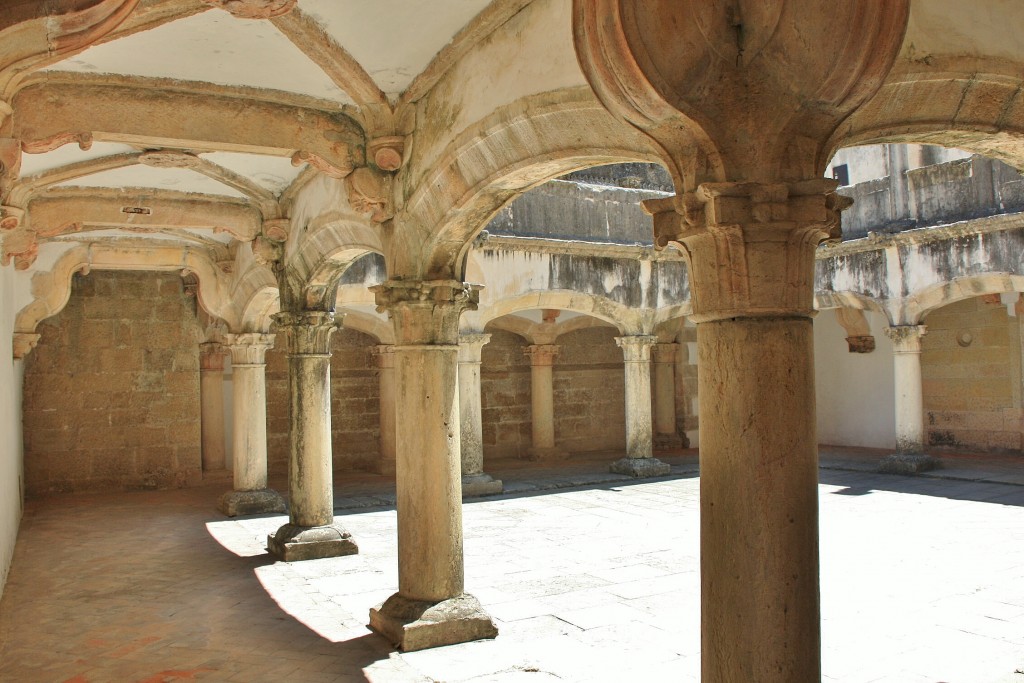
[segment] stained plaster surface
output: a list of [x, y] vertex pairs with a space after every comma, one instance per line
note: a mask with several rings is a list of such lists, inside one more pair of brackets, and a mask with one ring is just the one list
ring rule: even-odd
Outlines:
[[[498, 639], [400, 655], [366, 629], [367, 611], [396, 590], [395, 514], [390, 480], [366, 475], [336, 483], [339, 517], [360, 543], [360, 555], [292, 564], [271, 561], [260, 540], [285, 520], [280, 515], [228, 521], [213, 512], [213, 503], [226, 482], [190, 490], [54, 497], [30, 502], [8, 590], [0, 604], [0, 680], [125, 681], [181, 679], [199, 681], [698, 681], [699, 677], [698, 481], [692, 454], [665, 458], [674, 464], [674, 476], [640, 483], [606, 473], [606, 461], [568, 462], [542, 469], [515, 460], [490, 463], [510, 493], [465, 504], [467, 590], [477, 596], [501, 629]], [[944, 682], [1009, 683], [1024, 664], [1024, 598], [1021, 594], [1024, 487], [968, 480], [992, 465], [979, 459], [968, 479], [912, 478], [853, 471], [824, 470], [820, 483], [824, 681]], [[855, 469], [878, 459], [879, 451], [823, 453], [824, 461]]]

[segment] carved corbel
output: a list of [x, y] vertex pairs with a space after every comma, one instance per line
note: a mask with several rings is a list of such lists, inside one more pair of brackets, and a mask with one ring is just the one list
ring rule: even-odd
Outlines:
[[0, 265], [7, 266], [13, 260], [15, 269], [20, 271], [27, 270], [34, 262], [38, 254], [38, 240], [35, 232], [23, 227], [8, 233], [4, 236], [2, 250], [0, 254]]
[[57, 13], [48, 17], [47, 28], [48, 40], [51, 51], [59, 53], [76, 50], [88, 46], [114, 30], [129, 17], [139, 3], [139, 0], [100, 0], [83, 10], [64, 14]]
[[293, 166], [299, 166], [305, 163], [330, 177], [341, 179], [346, 177], [352, 172], [354, 168], [350, 161], [346, 160], [342, 161], [329, 160], [321, 155], [315, 154], [311, 152], [299, 150], [292, 155], [291, 160]]
[[371, 140], [367, 146], [367, 155], [379, 169], [388, 172], [393, 172], [402, 167], [405, 143], [405, 136], [383, 136]]
[[295, 6], [298, 0], [202, 0], [207, 4], [225, 10], [237, 18], [246, 19], [267, 19], [288, 14]]
[[274, 270], [278, 268], [283, 261], [284, 255], [284, 246], [283, 242], [272, 239], [265, 235], [258, 236], [250, 243], [254, 258], [256, 262], [262, 265], [267, 266]]
[[289, 218], [282, 218], [278, 219], [268, 219], [263, 221], [262, 228], [263, 235], [272, 241], [282, 243], [287, 241], [290, 231], [290, 227], [291, 223]]
[[349, 201], [354, 210], [360, 213], [369, 213], [372, 221], [382, 223], [390, 219], [394, 214], [390, 199], [391, 189], [391, 177], [379, 171], [366, 167], [359, 167], [344, 180]]

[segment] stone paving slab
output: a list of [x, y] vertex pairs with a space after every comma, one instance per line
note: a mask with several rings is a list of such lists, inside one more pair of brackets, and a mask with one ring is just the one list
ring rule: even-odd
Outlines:
[[[339, 490], [361, 490], [359, 505], [338, 513], [360, 545], [360, 555], [299, 563], [274, 562], [262, 549], [266, 534], [284, 522], [281, 515], [228, 520], [213, 510], [220, 486], [173, 491], [59, 496], [29, 501], [8, 584], [0, 601], [0, 681], [82, 683], [109, 681], [381, 681], [398, 683], [436, 681], [697, 681], [699, 677], [699, 479], [681, 472], [646, 482], [580, 469], [545, 480], [542, 470], [533, 472], [532, 489], [479, 499], [464, 506], [467, 587], [499, 622], [499, 639], [400, 655], [365, 627], [368, 609], [390, 595], [397, 586], [395, 515], [381, 481], [339, 483]], [[823, 640], [823, 680], [849, 682], [1024, 683], [1024, 612], [1024, 487], [992, 482], [883, 475], [863, 471], [823, 470], [820, 489]], [[511, 480], [531, 484], [529, 476], [513, 468]], [[585, 486], [565, 489], [566, 477]]]

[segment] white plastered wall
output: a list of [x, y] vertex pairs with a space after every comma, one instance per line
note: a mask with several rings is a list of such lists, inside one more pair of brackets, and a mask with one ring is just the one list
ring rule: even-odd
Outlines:
[[833, 311], [827, 310], [819, 313], [814, 322], [814, 332], [818, 438], [819, 444], [891, 449], [895, 447], [894, 387], [892, 344], [885, 333], [886, 321], [881, 314], [865, 312], [877, 348], [869, 353], [850, 353], [845, 339], [847, 334], [844, 328], [839, 324]]
[[22, 511], [23, 456], [21, 410], [23, 361], [13, 361], [12, 340], [15, 314], [14, 289], [14, 267], [0, 267], [0, 596], [2, 594], [11, 562]]

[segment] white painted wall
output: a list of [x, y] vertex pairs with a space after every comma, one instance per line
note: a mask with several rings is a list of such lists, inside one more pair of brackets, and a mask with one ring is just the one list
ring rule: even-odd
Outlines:
[[12, 339], [15, 314], [14, 297], [14, 270], [12, 266], [0, 267], [0, 596], [5, 584], [12, 557], [19, 524], [21, 519], [23, 498], [22, 491], [23, 465], [21, 406], [23, 361], [13, 361]]
[[873, 313], [866, 313], [872, 334], [875, 338], [876, 348], [873, 352], [865, 354], [849, 352], [844, 328], [839, 324], [833, 311], [827, 310], [819, 313], [814, 322], [814, 329], [818, 438], [819, 444], [891, 449], [895, 447], [894, 382], [892, 345], [885, 333], [886, 322], [883, 315]]

